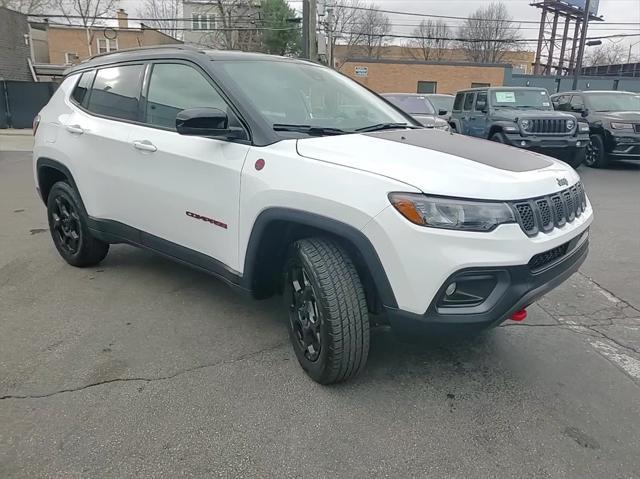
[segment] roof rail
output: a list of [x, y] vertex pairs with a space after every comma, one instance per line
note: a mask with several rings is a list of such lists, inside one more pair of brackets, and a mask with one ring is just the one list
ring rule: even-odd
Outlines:
[[191, 45], [179, 44], [166, 44], [162, 45], [144, 46], [132, 48], [122, 49], [110, 52], [103, 53], [94, 55], [87, 59], [82, 61], [81, 63], [87, 62], [96, 58], [99, 58], [110, 55], [114, 55], [119, 53], [123, 53], [148, 50], [165, 49], [170, 49], [187, 50], [202, 53], [204, 53], [202, 49], [195, 47]]

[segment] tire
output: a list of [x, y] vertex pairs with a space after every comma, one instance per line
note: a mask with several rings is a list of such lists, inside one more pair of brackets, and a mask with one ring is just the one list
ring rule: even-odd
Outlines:
[[593, 168], [603, 168], [607, 167], [609, 163], [605, 149], [603, 137], [598, 134], [590, 135], [590, 142], [586, 149], [585, 160], [586, 165]]
[[290, 339], [300, 365], [313, 380], [321, 384], [330, 384], [345, 381], [358, 375], [363, 369], [367, 360], [370, 340], [368, 310], [363, 286], [355, 267], [346, 251], [332, 239], [310, 238], [297, 241], [292, 247], [285, 264], [284, 285], [284, 297], [289, 317], [288, 326]]
[[67, 182], [61, 181], [54, 184], [49, 193], [47, 201], [47, 213], [50, 232], [55, 246], [62, 258], [71, 265], [78, 267], [84, 267], [96, 265], [105, 258], [109, 249], [109, 244], [93, 237], [90, 233], [87, 225], [86, 216], [79, 194]]
[[491, 137], [490, 140], [496, 142], [503, 144], [507, 144], [507, 142], [506, 138], [503, 133], [499, 132], [495, 132]]
[[569, 154], [562, 155], [559, 159], [563, 161], [572, 167], [572, 168], [577, 169], [584, 162], [586, 155], [586, 148], [580, 148]]

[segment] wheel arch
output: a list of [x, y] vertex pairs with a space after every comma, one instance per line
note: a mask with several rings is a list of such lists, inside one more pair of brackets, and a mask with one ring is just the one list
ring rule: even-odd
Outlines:
[[494, 134], [501, 132], [503, 132], [503, 126], [504, 125], [495, 123], [489, 126], [487, 138], [490, 139], [492, 138]]
[[49, 193], [52, 187], [56, 182], [65, 180], [69, 182], [72, 187], [79, 193], [74, 177], [68, 168], [63, 164], [58, 161], [44, 157], [39, 157], [36, 162], [36, 168], [38, 187], [41, 198], [46, 206]]
[[377, 311], [381, 305], [397, 307], [396, 299], [380, 259], [374, 247], [367, 237], [358, 229], [341, 221], [304, 211], [286, 208], [276, 207], [262, 211], [255, 220], [247, 245], [242, 280], [243, 287], [252, 291], [255, 297], [262, 298], [272, 295], [279, 286], [278, 276], [281, 272], [290, 245], [299, 239], [312, 236], [328, 236], [336, 240], [347, 250], [359, 273], [364, 285], [369, 307], [372, 311]]

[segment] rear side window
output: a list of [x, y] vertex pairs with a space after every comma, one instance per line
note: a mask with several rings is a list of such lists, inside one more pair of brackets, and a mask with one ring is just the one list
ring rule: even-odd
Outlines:
[[175, 129], [176, 114], [180, 111], [186, 109], [208, 107], [221, 109], [231, 116], [225, 101], [212, 85], [201, 73], [189, 66], [181, 64], [155, 64], [152, 71], [147, 98], [145, 122], [152, 125], [166, 128]]
[[88, 102], [88, 110], [94, 113], [114, 118], [134, 121], [138, 119], [138, 112], [141, 82], [144, 69], [143, 65], [125, 65], [123, 66], [111, 67], [98, 70]]
[[469, 111], [472, 109], [475, 97], [475, 93], [467, 93], [465, 97], [464, 104], [464, 108], [463, 106], [464, 111]]
[[463, 101], [464, 97], [464, 93], [458, 93], [456, 96], [453, 107], [453, 111], [460, 111], [462, 108]]
[[79, 79], [74, 90], [71, 96], [74, 102], [86, 108], [89, 95], [88, 94], [92, 84], [95, 73], [95, 71], [89, 71], [81, 74]]
[[475, 110], [478, 111], [482, 111], [486, 109], [487, 107], [487, 92], [478, 92], [475, 105]]

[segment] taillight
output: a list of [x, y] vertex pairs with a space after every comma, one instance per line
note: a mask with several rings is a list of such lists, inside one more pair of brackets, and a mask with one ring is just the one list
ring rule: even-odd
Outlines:
[[33, 130], [33, 135], [35, 136], [36, 133], [41, 119], [40, 115], [36, 115], [34, 118], [32, 126]]

